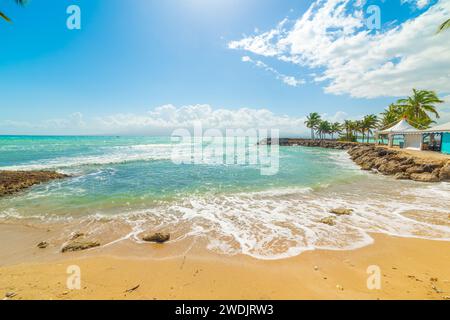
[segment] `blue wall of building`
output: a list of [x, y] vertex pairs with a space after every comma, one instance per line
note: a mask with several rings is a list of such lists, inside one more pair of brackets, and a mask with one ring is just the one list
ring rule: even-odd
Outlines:
[[450, 133], [445, 133], [443, 134], [442, 145], [442, 153], [450, 154]]

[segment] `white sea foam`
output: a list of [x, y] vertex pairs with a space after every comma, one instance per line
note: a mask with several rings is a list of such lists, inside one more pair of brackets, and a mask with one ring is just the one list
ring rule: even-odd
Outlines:
[[262, 191], [250, 192], [240, 193], [239, 196], [247, 197], [260, 196], [285, 196], [297, 194], [301, 194], [308, 193], [313, 191], [313, 188], [305, 187], [292, 187], [290, 188], [280, 188]]
[[[124, 223], [132, 230], [116, 237], [111, 243], [128, 239], [141, 243], [139, 235], [146, 230], [169, 230], [175, 234], [178, 229], [183, 229], [173, 241], [177, 241], [190, 237], [200, 237], [208, 240], [208, 249], [227, 255], [244, 254], [260, 259], [282, 259], [298, 255], [305, 251], [320, 249], [333, 250], [350, 250], [366, 246], [374, 242], [369, 233], [381, 233], [396, 236], [450, 241], [450, 224], [445, 224], [450, 209], [446, 203], [434, 203], [430, 201], [403, 201], [402, 194], [409, 191], [402, 191], [387, 193], [381, 199], [375, 192], [373, 197], [359, 197], [351, 193], [337, 193], [333, 190], [321, 190], [317, 191], [299, 188], [258, 192], [191, 197], [177, 202], [142, 210], [138, 210], [114, 216], [100, 213], [85, 218], [76, 225], [85, 224], [91, 227], [90, 233], [104, 232], [109, 224]], [[333, 216], [329, 211], [338, 207], [350, 208], [354, 210], [353, 215], [336, 217], [336, 225], [330, 226], [319, 222], [322, 218]], [[430, 186], [447, 196], [449, 192], [444, 185]], [[18, 218], [20, 214], [11, 211], [1, 213], [0, 217], [8, 216]], [[409, 212], [416, 212], [422, 219], [410, 217]]]
[[[26, 162], [21, 164], [0, 167], [0, 170], [10, 170], [14, 171], [27, 170], [56, 170], [70, 174], [83, 172], [80, 168], [84, 166], [101, 165], [120, 164], [139, 161], [181, 160], [185, 160], [186, 154], [189, 154], [196, 159], [201, 159], [202, 163], [212, 165], [217, 164], [217, 159], [211, 154], [206, 153], [200, 148], [195, 149], [192, 153], [192, 144], [177, 144], [177, 154], [173, 153], [174, 144], [145, 144], [125, 146], [101, 147], [102, 153], [93, 155], [91, 154], [75, 156], [60, 157]], [[240, 151], [245, 152], [244, 148]], [[223, 164], [221, 160], [219, 164]]]
[[100, 165], [117, 164], [138, 161], [163, 160], [170, 160], [170, 154], [164, 151], [152, 151], [154, 152], [136, 153], [125, 153], [118, 152], [114, 153], [91, 156], [63, 157], [42, 161], [29, 162], [29, 163], [17, 165], [1, 167], [2, 170], [35, 170], [58, 169], [76, 168], [81, 166], [94, 165]]
[[[286, 258], [298, 255], [306, 251], [319, 249], [334, 250], [351, 250], [374, 243], [370, 233], [379, 233], [403, 237], [412, 237], [437, 240], [450, 241], [450, 224], [446, 223], [450, 208], [444, 203], [432, 203], [428, 201], [409, 202], [401, 199], [402, 190], [398, 193], [386, 194], [381, 198], [377, 196], [362, 199], [351, 193], [336, 193], [332, 190], [278, 190], [248, 193], [195, 197], [153, 208], [135, 211], [113, 218], [102, 215], [96, 215], [95, 220], [106, 219], [124, 222], [133, 230], [119, 239], [131, 239], [141, 244], [139, 234], [147, 230], [170, 230], [179, 236], [172, 241], [177, 241], [190, 237], [200, 237], [208, 240], [208, 249], [227, 255], [245, 254], [255, 258], [269, 260]], [[329, 211], [338, 207], [350, 208], [354, 210], [353, 215], [336, 217], [336, 225], [330, 226], [319, 222], [322, 218], [333, 216]], [[420, 215], [421, 219], [411, 217], [410, 212]], [[183, 232], [177, 233], [180, 228]]]
[[442, 183], [411, 188], [406, 190], [402, 192], [402, 195], [409, 195], [418, 197], [419, 199], [422, 198], [439, 199], [439, 201], [450, 201], [450, 183], [442, 182]]

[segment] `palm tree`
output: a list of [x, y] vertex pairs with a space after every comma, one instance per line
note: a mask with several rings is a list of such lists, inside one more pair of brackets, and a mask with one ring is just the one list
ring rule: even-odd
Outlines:
[[365, 134], [365, 130], [363, 125], [363, 121], [359, 120], [353, 122], [353, 129], [354, 135], [357, 141], [358, 137], [358, 133], [362, 133], [363, 139], [364, 142]]
[[335, 122], [330, 125], [330, 131], [332, 139], [334, 139], [334, 134], [338, 133], [338, 134], [342, 132], [342, 126], [339, 122]]
[[402, 116], [410, 120], [411, 124], [418, 127], [425, 128], [429, 127], [434, 121], [430, 117], [429, 113], [433, 114], [436, 118], [440, 117], [435, 105], [439, 103], [443, 103], [444, 101], [438, 98], [437, 94], [433, 91], [423, 90], [419, 90], [413, 89], [413, 95], [405, 99], [398, 100], [396, 106], [402, 111]]
[[370, 136], [373, 132], [372, 129], [374, 129], [378, 127], [378, 119], [376, 115], [372, 114], [372, 115], [365, 116], [363, 120], [362, 121], [361, 125], [363, 132], [363, 143], [364, 141], [364, 134], [367, 130], [367, 142], [369, 142]]
[[[26, 4], [28, 0], [14, 0], [15, 3], [19, 5], [24, 6]], [[11, 19], [7, 17], [4, 13], [0, 11], [0, 17], [9, 22], [11, 22]]]
[[438, 32], [439, 33], [444, 31], [445, 30], [450, 28], [450, 19], [449, 19], [446, 21], [439, 27]]
[[350, 136], [353, 130], [353, 121], [349, 120], [345, 120], [343, 126], [345, 130], [346, 134], [346, 141], [348, 141], [350, 140]]
[[307, 115], [307, 120], [305, 121], [305, 125], [309, 128], [311, 129], [311, 137], [314, 141], [315, 140], [315, 136], [314, 133], [321, 121], [321, 117], [318, 113], [314, 112], [315, 113], [311, 113], [308, 117]]
[[320, 139], [323, 140], [327, 134], [329, 134], [331, 130], [331, 124], [327, 121], [321, 121], [318, 126], [317, 129], [318, 132], [320, 136]]
[[343, 128], [344, 127], [346, 131], [346, 140], [348, 141], [352, 141], [356, 139], [357, 137], [357, 133], [360, 129], [360, 124], [358, 121], [346, 120], [345, 119]]
[[396, 122], [400, 121], [403, 115], [402, 109], [397, 106], [398, 105], [392, 104], [384, 111], [386, 112], [381, 113], [382, 118], [381, 120], [380, 127], [384, 129], [390, 127], [396, 123]]

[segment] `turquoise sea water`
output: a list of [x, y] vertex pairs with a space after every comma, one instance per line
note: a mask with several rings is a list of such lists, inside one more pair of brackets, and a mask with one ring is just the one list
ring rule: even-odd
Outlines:
[[86, 214], [111, 207], [118, 211], [123, 207], [146, 205], [162, 200], [176, 199], [182, 196], [205, 193], [214, 194], [261, 191], [282, 188], [312, 188], [338, 180], [357, 178], [361, 174], [342, 162], [342, 153], [316, 149], [283, 148], [280, 153], [280, 172], [273, 176], [262, 176], [258, 166], [244, 165], [190, 164], [176, 165], [171, 159], [173, 145], [169, 137], [2, 137], [0, 141], [0, 168], [14, 170], [58, 170], [75, 176], [75, 178], [59, 183], [56, 189], [48, 191], [46, 187], [36, 188], [36, 193], [41, 189], [47, 193], [40, 198], [47, 203], [49, 212], [61, 214]]
[[[180, 230], [180, 239], [187, 235], [206, 237], [211, 250], [227, 253], [244, 253], [259, 258], [277, 258], [295, 255], [305, 250], [320, 248], [343, 249], [363, 246], [371, 242], [370, 231], [405, 236], [414, 236], [438, 239], [450, 239], [450, 228], [447, 217], [450, 212], [449, 207], [423, 196], [435, 192], [445, 199], [450, 199], [449, 184], [419, 185], [409, 182], [400, 182], [364, 172], [354, 165], [344, 151], [296, 147], [280, 148], [280, 170], [275, 176], [263, 176], [258, 165], [228, 165], [205, 162], [201, 164], [175, 164], [172, 160], [173, 145], [169, 137], [44, 137], [8, 136], [0, 138], [0, 170], [55, 170], [73, 175], [68, 179], [34, 187], [24, 193], [0, 200], [0, 219], [32, 218], [42, 221], [71, 220], [80, 225], [100, 219], [119, 220], [131, 228], [126, 234], [117, 234], [118, 238], [137, 238], [137, 234], [143, 230], [168, 228]], [[319, 223], [322, 218], [329, 216], [329, 209], [342, 206], [353, 208], [356, 214], [338, 220], [334, 227]], [[393, 187], [386, 192], [386, 185]]]

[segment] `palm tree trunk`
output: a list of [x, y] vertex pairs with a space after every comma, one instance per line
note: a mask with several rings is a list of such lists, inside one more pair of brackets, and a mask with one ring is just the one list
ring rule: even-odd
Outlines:
[[11, 21], [4, 13], [0, 11], [0, 17], [9, 22], [11, 22]]

